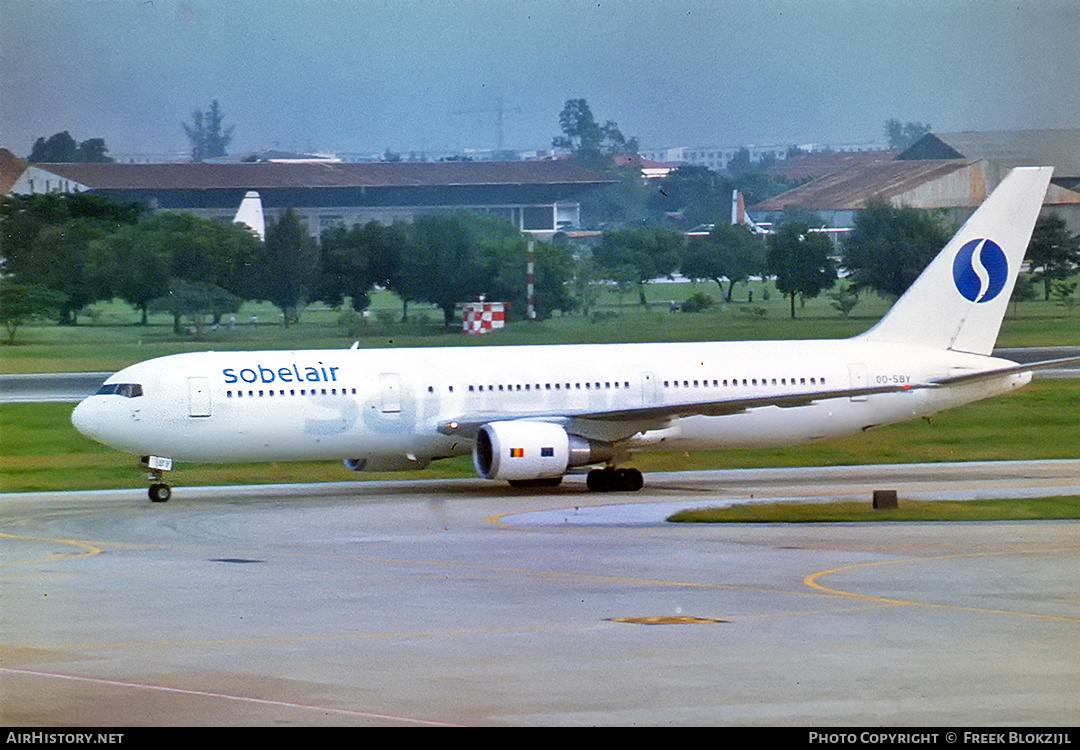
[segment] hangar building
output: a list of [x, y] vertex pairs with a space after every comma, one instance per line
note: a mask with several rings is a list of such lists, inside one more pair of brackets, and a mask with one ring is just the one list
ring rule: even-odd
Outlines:
[[544, 235], [581, 228], [580, 199], [586, 192], [617, 181], [561, 160], [519, 162], [342, 163], [338, 162], [279, 163], [99, 164], [28, 164], [9, 191], [14, 194], [89, 191], [124, 201], [141, 202], [155, 209], [185, 210], [210, 218], [232, 220], [247, 191], [258, 191], [267, 221], [275, 221], [291, 207], [317, 237], [325, 229], [375, 220], [387, 223], [437, 211], [475, 210], [505, 218], [523, 231]]
[[1042, 212], [1061, 215], [1072, 233], [1080, 233], [1080, 130], [1055, 130], [1051, 131], [1012, 131], [985, 133], [928, 134], [905, 151], [861, 155], [856, 159], [834, 161], [835, 168], [823, 167], [817, 154], [790, 160], [782, 168], [787, 171], [798, 170], [801, 158], [806, 160], [804, 175], [813, 179], [803, 185], [750, 208], [755, 221], [777, 221], [786, 206], [798, 206], [815, 212], [834, 228], [853, 227], [855, 213], [873, 199], [884, 199], [897, 206], [946, 210], [955, 221], [964, 221], [1014, 166], [1052, 166], [1056, 169]]

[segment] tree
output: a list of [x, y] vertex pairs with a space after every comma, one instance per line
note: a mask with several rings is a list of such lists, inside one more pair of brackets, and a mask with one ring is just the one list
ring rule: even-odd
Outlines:
[[[645, 198], [650, 220], [660, 223], [675, 220], [683, 227], [694, 227], [704, 224], [729, 223], [732, 192], [738, 189], [748, 206], [769, 199], [794, 187], [798, 182], [780, 178], [758, 168], [750, 168], [731, 173], [719, 174], [701, 166], [680, 166], [663, 178], [648, 180]], [[639, 184], [643, 182], [638, 174], [635, 181]]]
[[593, 253], [594, 260], [609, 275], [614, 269], [633, 268], [633, 278], [638, 288], [640, 304], [646, 305], [645, 285], [659, 277], [672, 276], [682, 254], [684, 239], [680, 233], [656, 228], [642, 228], [605, 231], [600, 244]]
[[543, 320], [549, 318], [555, 309], [567, 313], [576, 307], [577, 301], [570, 292], [569, 288], [574, 276], [574, 259], [570, 248], [564, 244], [542, 243], [538, 242], [535, 249], [534, 292], [535, 311], [538, 319]]
[[141, 311], [141, 324], [146, 325], [150, 304], [168, 293], [170, 274], [168, 248], [159, 243], [152, 242], [146, 225], [141, 226], [129, 225], [101, 240], [105, 250], [102, 265], [99, 271], [104, 277], [102, 281], [109, 289], [111, 296], [121, 298]]
[[271, 302], [283, 312], [285, 326], [298, 321], [300, 311], [314, 298], [320, 276], [318, 247], [294, 211], [290, 207], [280, 220], [267, 229], [265, 246], [256, 295]]
[[559, 122], [563, 135], [554, 137], [552, 142], [553, 148], [569, 150], [578, 161], [593, 168], [610, 168], [610, 157], [622, 153], [636, 153], [638, 148], [637, 139], [626, 139], [614, 121], [608, 121], [602, 126], [596, 121], [586, 100], [582, 98], [567, 100], [559, 116]]
[[0, 255], [4, 260], [4, 272], [17, 278], [21, 284], [44, 286], [61, 293], [65, 301], [60, 308], [61, 322], [75, 324], [79, 310], [97, 300], [120, 297], [142, 310], [144, 323], [151, 301], [166, 295], [170, 281], [178, 279], [221, 287], [237, 297], [254, 298], [262, 243], [248, 228], [179, 212], [163, 212], [147, 215], [145, 207], [85, 193], [24, 196], [0, 199]]
[[28, 159], [29, 163], [64, 163], [75, 162], [78, 148], [76, 141], [67, 130], [52, 136], [47, 139], [39, 138], [35, 141]]
[[233, 126], [223, 129], [224, 116], [218, 101], [214, 100], [205, 113], [198, 110], [192, 113], [192, 124], [182, 123], [185, 132], [192, 148], [192, 161], [197, 162], [226, 155], [226, 149], [232, 138]]
[[823, 233], [811, 233], [809, 225], [803, 222], [790, 222], [781, 225], [778, 231], [769, 237], [768, 268], [770, 274], [774, 275], [777, 289], [791, 299], [790, 316], [795, 319], [795, 297], [814, 298], [822, 291], [833, 286], [837, 277], [836, 270], [830, 258], [831, 242]]
[[151, 310], [170, 313], [174, 319], [174, 333], [180, 333], [182, 319], [186, 316], [191, 319], [196, 338], [201, 338], [204, 325], [204, 316], [209, 315], [216, 323], [223, 314], [239, 311], [242, 300], [219, 286], [203, 281], [192, 281], [180, 278], [169, 279], [168, 293], [148, 303]]
[[370, 293], [376, 284], [390, 289], [397, 285], [401, 259], [405, 243], [405, 231], [401, 224], [386, 226], [373, 219], [365, 224], [358, 224], [349, 228], [337, 227], [323, 233], [320, 244], [322, 276], [317, 297], [335, 308], [349, 298], [353, 309], [359, 313], [370, 305]]
[[601, 284], [602, 280], [601, 272], [590, 253], [582, 253], [575, 263], [572, 279], [572, 285], [575, 309], [580, 309], [583, 315], [588, 316], [595, 305], [599, 302], [603, 289]]
[[884, 126], [890, 149], [903, 150], [908, 148], [925, 135], [931, 132], [931, 125], [927, 123], [909, 122], [903, 125], [898, 119], [889, 119]]
[[[489, 299], [510, 302], [510, 315], [523, 318], [528, 309], [528, 240], [516, 227], [500, 219], [475, 215], [468, 222], [468, 229], [477, 250], [477, 260], [486, 295]], [[574, 301], [566, 288], [572, 273], [572, 257], [567, 246], [533, 241], [534, 269], [534, 310], [538, 319], [547, 319], [555, 309], [567, 311], [573, 309]]]
[[454, 323], [457, 303], [473, 300], [487, 291], [476, 257], [476, 249], [466, 226], [467, 217], [463, 215], [446, 216], [433, 214], [418, 217], [410, 226], [408, 249], [404, 259], [402, 285], [410, 298], [429, 302], [440, 308], [444, 316], [444, 326], [448, 328]]
[[683, 312], [690, 313], [701, 312], [712, 308], [715, 304], [713, 298], [704, 292], [699, 291], [689, 296], [683, 303], [679, 309]]
[[35, 141], [28, 159], [29, 163], [69, 163], [73, 162], [84, 163], [109, 163], [113, 161], [107, 154], [107, 149], [104, 139], [97, 138], [77, 143], [67, 130], [53, 135], [49, 139], [40, 138]]
[[137, 204], [120, 202], [87, 193], [72, 193], [8, 197], [0, 200], [0, 256], [4, 257], [4, 273], [14, 275], [22, 284], [43, 286], [62, 293], [65, 301], [60, 310], [61, 322], [74, 324], [82, 307], [97, 300], [111, 297], [108, 249], [100, 244], [112, 234], [138, 221], [145, 209]]
[[[0, 197], [0, 255], [4, 260], [6, 273], [21, 274], [30, 261], [35, 241], [43, 229], [61, 225], [76, 219], [83, 219], [100, 224], [106, 232], [125, 224], [135, 223], [146, 209], [137, 204], [120, 202], [88, 193], [54, 193], [42, 195]], [[26, 276], [22, 280], [25, 284], [40, 281]]]
[[1035, 278], [1041, 280], [1044, 288], [1044, 300], [1050, 300], [1053, 282], [1061, 280], [1076, 273], [1080, 266], [1080, 236], [1074, 236], [1069, 233], [1065, 221], [1054, 212], [1038, 219], [1035, 226], [1025, 257], [1035, 274]]
[[[249, 228], [197, 216], [191, 213], [166, 211], [146, 216], [136, 224], [122, 226], [96, 241], [94, 263], [86, 273], [95, 288], [101, 288], [106, 297], [119, 297], [141, 310], [144, 324], [151, 306], [167, 294], [177, 280], [220, 288], [239, 298], [253, 299], [260, 296], [258, 270], [261, 266], [262, 243]], [[179, 316], [191, 313], [184, 311], [174, 315], [174, 329], [179, 333]], [[218, 322], [222, 314], [231, 310], [220, 310], [214, 313], [214, 322]]]
[[[720, 288], [723, 299], [730, 303], [734, 284], [745, 281], [751, 274], [759, 273], [765, 267], [765, 247], [763, 242], [745, 227], [722, 223], [716, 225], [706, 237], [692, 237], [686, 247], [680, 265], [682, 275], [695, 280], [708, 279], [716, 282]], [[724, 283], [726, 279], [728, 285], [725, 292]]]
[[94, 138], [80, 143], [77, 155], [77, 160], [86, 163], [112, 163], [114, 160], [107, 155], [108, 149], [103, 138]]
[[952, 233], [940, 214], [908, 207], [896, 208], [882, 199], [870, 203], [856, 215], [854, 227], [843, 243], [843, 265], [850, 273], [850, 282], [856, 290], [870, 288], [897, 298], [910, 286], [928, 264], [948, 242]]
[[1021, 273], [1017, 277], [1010, 299], [1015, 314], [1017, 310], [1019, 301], [1030, 301], [1037, 298], [1037, 292], [1035, 288], [1035, 281], [1032, 275]]
[[748, 148], [743, 147], [738, 149], [733, 158], [728, 162], [727, 171], [731, 173], [736, 173], [746, 171], [751, 169], [752, 165], [750, 153]]
[[847, 318], [853, 309], [859, 302], [859, 292], [849, 284], [844, 284], [839, 286], [828, 294], [831, 300], [830, 305], [841, 313], [842, 317]]
[[83, 218], [76, 218], [60, 224], [46, 227], [35, 236], [30, 253], [18, 276], [24, 282], [38, 284], [63, 294], [65, 302], [59, 309], [59, 319], [62, 324], [75, 325], [79, 311], [87, 305], [110, 296], [108, 288], [99, 270], [105, 262], [99, 241], [107, 236], [109, 228], [102, 223]]
[[[143, 218], [137, 224], [121, 225], [95, 240], [89, 262], [83, 272], [84, 281], [103, 298], [119, 297], [141, 310], [144, 325], [150, 310], [161, 309], [174, 314], [174, 330], [179, 334], [181, 317], [199, 312], [212, 314], [215, 324], [225, 312], [235, 312], [237, 306], [204, 303], [206, 299], [256, 298], [258, 291], [255, 269], [260, 267], [261, 242], [248, 228], [181, 212], [160, 212]], [[183, 304], [176, 299], [180, 293]], [[171, 295], [172, 301], [162, 299]], [[206, 289], [216, 290], [211, 295]]]
[[[703, 166], [682, 166], [660, 179], [648, 181], [650, 190], [646, 199], [646, 204], [655, 221], [669, 220], [673, 217], [687, 227], [691, 227], [724, 221], [727, 213], [724, 209], [729, 202], [733, 187], [729, 176], [720, 176]], [[638, 176], [637, 183], [642, 182]]]
[[5, 279], [0, 281], [0, 322], [7, 330], [7, 344], [14, 344], [17, 329], [25, 323], [37, 317], [55, 316], [66, 302], [64, 294], [40, 285], [24, 285]]
[[1053, 285], [1053, 294], [1058, 303], [1067, 308], [1070, 315], [1077, 304], [1076, 293], [1078, 282], [1074, 281], [1070, 282], [1060, 281], [1056, 281]]

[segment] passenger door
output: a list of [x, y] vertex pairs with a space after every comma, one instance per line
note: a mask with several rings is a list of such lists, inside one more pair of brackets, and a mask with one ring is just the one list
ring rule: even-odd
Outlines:
[[188, 377], [189, 416], [195, 418], [206, 418], [211, 416], [211, 395], [209, 378], [201, 377]]

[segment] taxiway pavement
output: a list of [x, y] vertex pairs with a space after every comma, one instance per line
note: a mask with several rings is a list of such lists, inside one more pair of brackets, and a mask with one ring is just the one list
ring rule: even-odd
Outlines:
[[750, 499], [862, 497], [886, 487], [906, 495], [965, 497], [1010, 494], [1080, 494], [1080, 461], [1032, 462], [653, 474], [641, 493], [594, 495], [575, 477], [553, 492], [520, 491], [480, 480], [346, 483], [276, 487], [176, 489], [172, 502], [152, 505], [141, 491], [0, 495], [0, 726], [323, 725], [780, 725], [787, 726], [1076, 725], [1080, 643], [1080, 526], [1075, 522], [687, 526], [663, 521], [669, 509]]

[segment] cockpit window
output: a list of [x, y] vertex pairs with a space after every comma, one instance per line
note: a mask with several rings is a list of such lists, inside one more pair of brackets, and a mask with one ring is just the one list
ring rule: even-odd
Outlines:
[[143, 395], [143, 390], [141, 384], [121, 383], [112, 383], [103, 385], [97, 393], [97, 395], [119, 395], [128, 398], [139, 397]]

